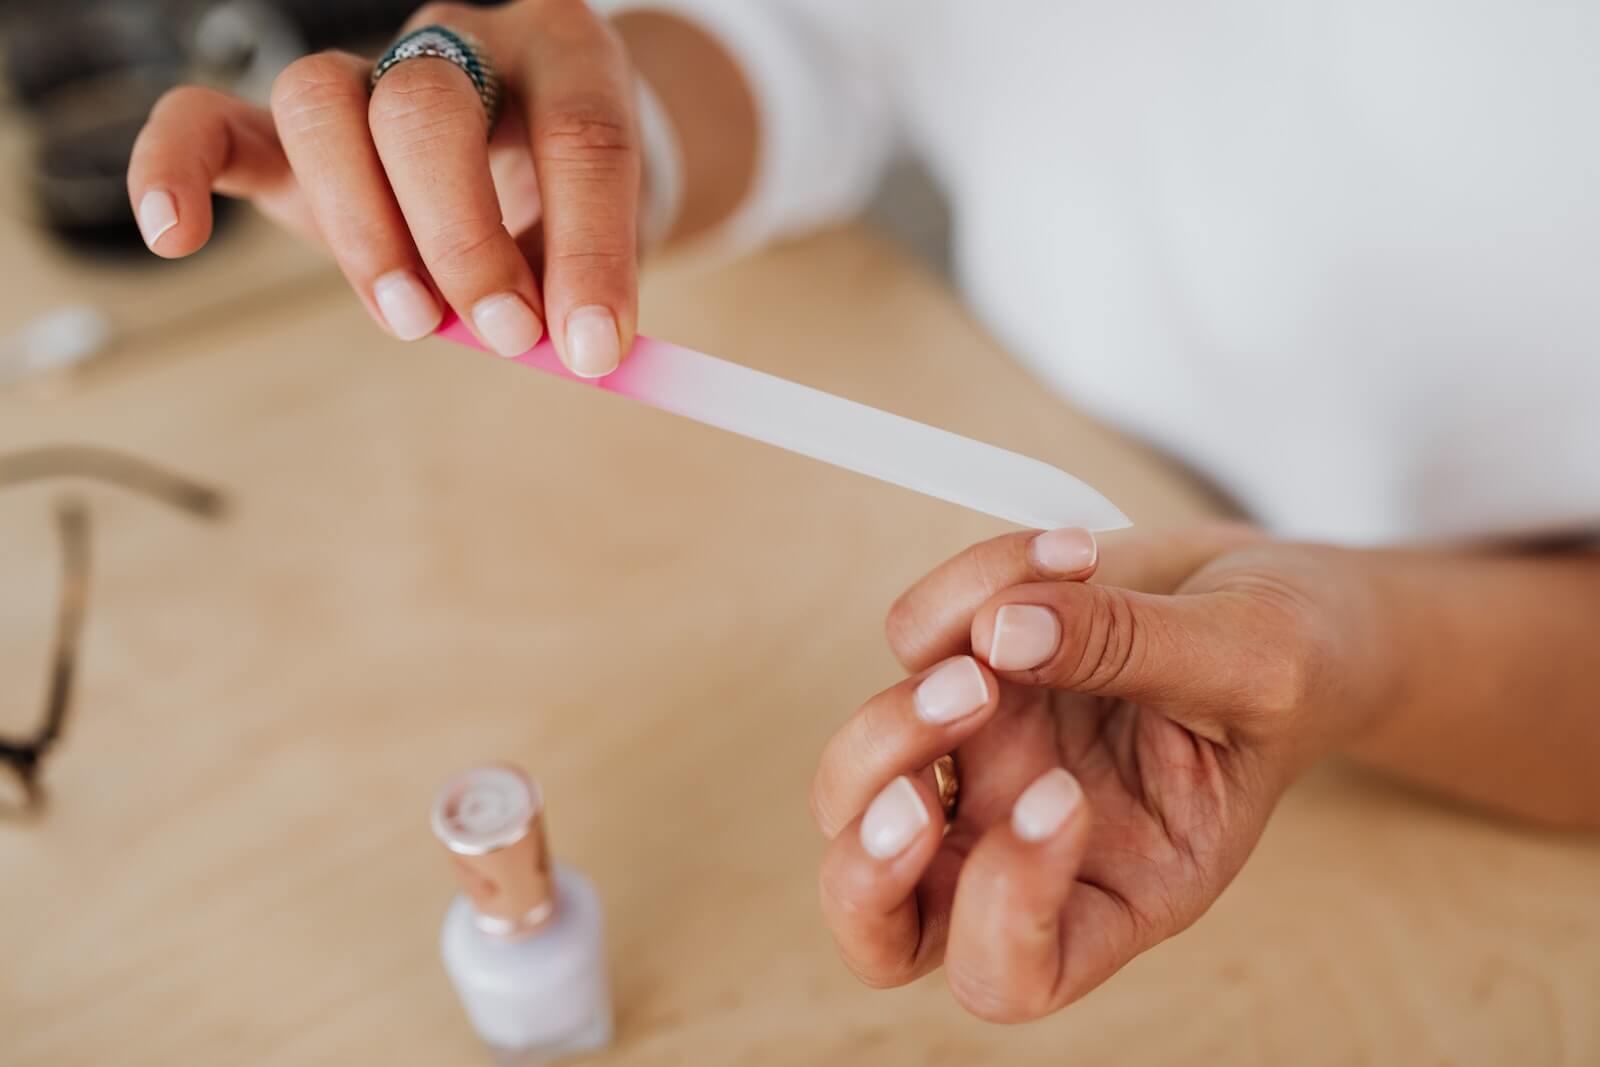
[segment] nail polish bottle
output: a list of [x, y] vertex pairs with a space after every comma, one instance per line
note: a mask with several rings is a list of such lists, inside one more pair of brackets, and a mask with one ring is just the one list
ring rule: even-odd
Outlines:
[[612, 1037], [612, 1014], [606, 970], [601, 904], [590, 882], [578, 872], [550, 861], [544, 835], [542, 795], [536, 784], [515, 766], [491, 765], [470, 769], [444, 784], [432, 812], [432, 829], [450, 852], [462, 889], [448, 909], [440, 938], [444, 963], [474, 1029], [489, 1046], [499, 1067], [523, 1067], [605, 1047]]

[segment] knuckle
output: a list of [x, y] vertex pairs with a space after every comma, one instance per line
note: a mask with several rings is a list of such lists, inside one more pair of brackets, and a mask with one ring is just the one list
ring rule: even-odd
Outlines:
[[[871, 989], [891, 989], [907, 985], [919, 978], [923, 969], [914, 950], [907, 952], [897, 952], [883, 945], [876, 945], [869, 939], [854, 939], [845, 934], [836, 920], [832, 925], [832, 934], [840, 961], [857, 981]], [[834, 895], [824, 880], [822, 891], [825, 911], [836, 919], [846, 919], [845, 925], [850, 926], [860, 910], [851, 903]]]
[[888, 611], [884, 625], [885, 636], [891, 652], [903, 663], [920, 648], [922, 641], [921, 628], [909, 593], [903, 593], [897, 598]]
[[632, 252], [620, 247], [605, 247], [615, 239], [598, 234], [581, 232], [567, 236], [565, 243], [571, 242], [575, 247], [549, 251], [548, 258], [550, 265], [570, 274], [592, 273], [609, 274], [630, 268], [633, 260]]
[[411, 126], [424, 142], [456, 132], [465, 124], [469, 130], [486, 122], [481, 103], [465, 74], [453, 64], [443, 60], [407, 62], [397, 65], [379, 81], [372, 94], [371, 115], [374, 125]]
[[846, 953], [841, 953], [845, 966], [861, 984], [871, 989], [882, 990], [903, 987], [916, 979], [917, 975], [914, 963], [910, 961], [891, 961], [886, 964], [876, 961], [869, 963], [855, 959]]
[[892, 714], [879, 697], [868, 703], [855, 717], [853, 729], [849, 731], [850, 764], [873, 772], [890, 770], [899, 764], [900, 745]]
[[808, 797], [809, 807], [814, 821], [825, 836], [832, 839], [840, 823], [832, 814], [828, 791], [821, 770], [813, 778]]
[[607, 99], [593, 97], [568, 102], [558, 106], [540, 121], [537, 136], [543, 158], [549, 162], [620, 166], [633, 148], [632, 124], [628, 116], [619, 106]]
[[1044, 1009], [1016, 996], [1008, 986], [1004, 988], [982, 971], [947, 959], [946, 964], [947, 983], [954, 998], [962, 1008], [983, 1021], [1004, 1024], [1031, 1021], [1047, 1013]]
[[424, 253], [430, 271], [442, 278], [459, 278], [477, 272], [485, 262], [485, 253], [490, 252], [502, 239], [510, 240], [499, 220], [483, 219], [454, 220], [451, 225], [439, 228], [425, 244]]
[[161, 94], [156, 103], [154, 111], [173, 110], [194, 102], [204, 101], [217, 94], [215, 90], [195, 85], [182, 85], [170, 89]]
[[358, 79], [351, 78], [351, 68], [345, 59], [337, 54], [325, 52], [298, 59], [283, 71], [274, 82], [270, 97], [271, 108], [278, 122], [299, 128], [316, 122], [332, 108], [362, 100], [362, 88]]
[[168, 90], [161, 94], [151, 109], [150, 120], [155, 124], [181, 114], [189, 116], [228, 99], [225, 95], [214, 89], [193, 85], [181, 85]]
[[1100, 588], [1089, 601], [1087, 611], [1059, 613], [1066, 616], [1066, 625], [1078, 631], [1065, 636], [1062, 649], [1076, 650], [1075, 658], [1067, 664], [1059, 682], [1064, 688], [1086, 693], [1098, 693], [1114, 687], [1136, 669], [1144, 644], [1139, 633], [1138, 616], [1128, 598], [1120, 590]]

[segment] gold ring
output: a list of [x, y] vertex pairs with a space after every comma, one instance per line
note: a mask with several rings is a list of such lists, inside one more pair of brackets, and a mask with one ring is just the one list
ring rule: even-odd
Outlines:
[[938, 758], [932, 766], [938, 798], [947, 821], [953, 819], [957, 811], [960, 789], [960, 784], [954, 754], [947, 754]]

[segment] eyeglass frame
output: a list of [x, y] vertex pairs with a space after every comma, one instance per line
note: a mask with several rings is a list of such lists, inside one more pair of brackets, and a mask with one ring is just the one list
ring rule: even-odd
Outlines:
[[[23, 813], [35, 813], [46, 801], [40, 773], [45, 760], [62, 737], [72, 708], [80, 662], [79, 648], [87, 614], [90, 585], [92, 529], [87, 504], [69, 494], [55, 501], [61, 570], [42, 721], [26, 738], [0, 736], [0, 764], [10, 769], [20, 784], [23, 799], [19, 809]], [[199, 520], [219, 520], [227, 511], [227, 498], [218, 490], [137, 457], [109, 448], [79, 445], [49, 445], [0, 454], [0, 490], [34, 482], [59, 479], [82, 479], [119, 487], [164, 504]]]

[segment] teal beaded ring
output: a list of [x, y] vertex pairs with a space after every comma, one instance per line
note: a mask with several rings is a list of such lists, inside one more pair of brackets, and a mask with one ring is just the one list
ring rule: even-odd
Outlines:
[[378, 61], [372, 72], [369, 88], [375, 88], [382, 77], [399, 64], [411, 59], [427, 57], [444, 59], [459, 67], [471, 80], [484, 106], [488, 120], [488, 127], [492, 131], [498, 118], [501, 101], [500, 79], [480, 42], [470, 35], [438, 25], [429, 25], [405, 34], [395, 41]]

